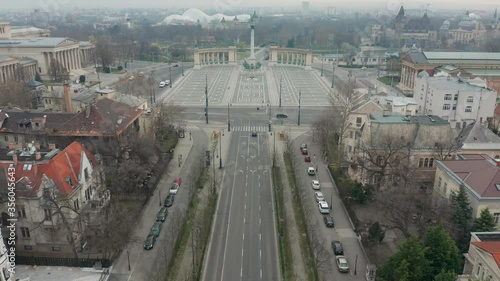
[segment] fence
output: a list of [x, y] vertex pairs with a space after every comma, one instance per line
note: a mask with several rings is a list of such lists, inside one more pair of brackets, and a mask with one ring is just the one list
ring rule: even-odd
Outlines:
[[101, 263], [103, 268], [107, 268], [111, 266], [112, 263], [111, 260], [105, 259], [93, 259], [81, 258], [77, 259], [73, 258], [66, 258], [44, 257], [17, 256], [16, 257], [16, 263], [26, 265], [49, 266], [57, 266], [80, 267], [93, 267], [97, 262]]

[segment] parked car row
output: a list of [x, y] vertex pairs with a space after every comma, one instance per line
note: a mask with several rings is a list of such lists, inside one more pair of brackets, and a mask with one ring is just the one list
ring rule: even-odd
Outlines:
[[144, 244], [144, 249], [149, 250], [153, 248], [157, 238], [161, 232], [162, 224], [168, 216], [168, 210], [167, 208], [172, 206], [174, 202], [175, 196], [177, 193], [182, 182], [182, 180], [180, 177], [176, 177], [173, 182], [170, 188], [169, 193], [165, 200], [164, 205], [159, 211], [156, 215], [156, 219], [151, 228], [150, 232], [147, 237]]
[[[330, 207], [326, 201], [324, 196], [321, 191], [321, 185], [319, 181], [315, 179], [311, 181], [311, 186], [314, 191], [314, 197], [316, 202], [318, 206], [319, 211], [323, 216], [323, 220], [326, 227], [331, 228], [335, 227], [334, 219], [330, 214]], [[335, 257], [336, 265], [339, 272], [347, 273], [350, 271], [347, 259], [344, 255], [343, 247], [340, 241], [335, 240], [330, 243]], [[304, 162], [309, 163], [311, 162], [311, 158], [308, 154], [307, 144], [301, 144], [300, 149], [302, 155], [304, 155]], [[311, 176], [316, 176], [316, 169], [313, 167], [307, 167], [307, 174]]]

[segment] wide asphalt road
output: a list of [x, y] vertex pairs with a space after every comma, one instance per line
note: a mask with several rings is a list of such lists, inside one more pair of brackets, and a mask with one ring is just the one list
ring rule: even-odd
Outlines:
[[271, 190], [270, 155], [266, 133], [259, 133], [257, 137], [252, 137], [249, 132], [233, 132], [229, 149], [223, 184], [218, 190], [220, 194], [212, 235], [205, 266], [203, 280], [209, 281], [216, 280], [229, 281], [244, 280], [253, 281], [257, 280], [276, 281], [280, 280], [279, 275], [277, 240], [275, 225], [272, 188]]

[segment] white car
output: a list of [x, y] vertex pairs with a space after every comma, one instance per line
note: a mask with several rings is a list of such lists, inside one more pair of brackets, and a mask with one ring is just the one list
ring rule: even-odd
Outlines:
[[325, 199], [322, 193], [323, 192], [315, 192], [315, 196], [316, 202], [324, 201]]
[[314, 167], [308, 167], [307, 170], [308, 175], [315, 175], [315, 171]]
[[318, 202], [318, 207], [321, 214], [329, 214], [329, 207], [327, 202], [325, 201], [322, 201]]
[[172, 184], [169, 191], [170, 194], [176, 195], [178, 191], [179, 187], [179, 185], [175, 183], [172, 183]]
[[315, 190], [319, 190], [320, 188], [320, 184], [318, 180], [312, 180], [312, 188]]
[[165, 80], [164, 82], [167, 87], [170, 83], [170, 80]]
[[159, 83], [159, 88], [162, 88], [166, 86], [166, 83], [162, 81], [162, 82]]

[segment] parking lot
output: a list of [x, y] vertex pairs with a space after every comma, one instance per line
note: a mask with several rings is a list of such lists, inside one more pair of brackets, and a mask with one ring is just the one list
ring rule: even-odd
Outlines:
[[[365, 276], [367, 260], [345, 209], [327, 169], [319, 156], [320, 154], [319, 146], [313, 142], [310, 134], [305, 134], [296, 138], [292, 143], [290, 148], [292, 156], [297, 165], [295, 172], [297, 176], [297, 182], [305, 209], [307, 214], [306, 219], [309, 223], [323, 247], [328, 252], [329, 258], [319, 271], [322, 280], [366, 280]], [[332, 240], [337, 240], [341, 242], [343, 246], [344, 254], [347, 258], [350, 269], [350, 273], [340, 273], [337, 269], [335, 258], [331, 245]], [[314, 195], [315, 191], [321, 191], [326, 201], [331, 208], [329, 213], [333, 217], [335, 228], [330, 228], [326, 227], [323, 219], [324, 214], [321, 214]], [[305, 162], [303, 158], [307, 157], [301, 153], [301, 144], [307, 144], [308, 154], [312, 162]], [[320, 184], [320, 190], [314, 190], [312, 187], [312, 180], [318, 180]], [[309, 175], [307, 171], [310, 166], [315, 170], [315, 175]]]

